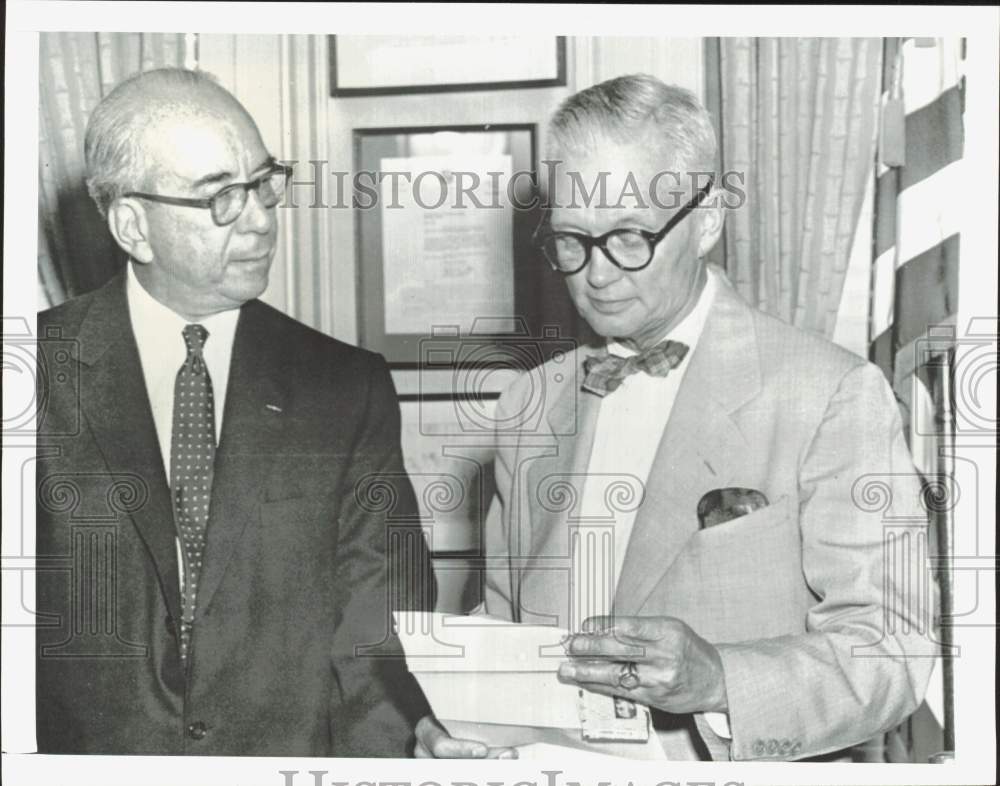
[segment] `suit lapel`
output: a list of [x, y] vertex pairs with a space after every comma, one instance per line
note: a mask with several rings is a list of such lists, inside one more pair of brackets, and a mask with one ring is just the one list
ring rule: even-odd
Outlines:
[[547, 415], [548, 422], [557, 444], [558, 460], [546, 469], [578, 474], [586, 471], [592, 446], [600, 402], [600, 397], [582, 393], [579, 385], [583, 378], [583, 362], [588, 356], [606, 354], [606, 348], [580, 351], [577, 356], [578, 364], [577, 377], [569, 375], [568, 379], [575, 384], [565, 384], [558, 392], [555, 400]]
[[139, 476], [148, 496], [145, 503], [129, 514], [153, 561], [163, 596], [172, 617], [180, 616], [180, 595], [173, 515], [165, 472], [138, 352], [129, 318], [124, 275], [120, 275], [96, 293], [78, 333], [81, 382], [80, 403], [97, 445], [113, 475], [121, 473], [120, 479], [129, 482], [124, 473]]
[[251, 301], [242, 307], [234, 341], [220, 443], [216, 458], [208, 527], [206, 553], [198, 604], [200, 613], [207, 610], [247, 524], [259, 515], [256, 510], [266, 474], [272, 463], [280, 438], [288, 395], [286, 389], [290, 347], [282, 347], [267, 330], [262, 303]]
[[616, 612], [625, 615], [636, 614], [685, 544], [698, 528], [696, 504], [704, 490], [728, 486], [740, 472], [739, 459], [748, 446], [733, 417], [735, 411], [758, 394], [761, 385], [758, 353], [750, 307], [743, 302], [722, 276], [702, 335], [693, 354], [652, 465], [646, 487], [646, 497], [638, 513], [628, 545], [615, 597]]
[[519, 543], [513, 544], [511, 553], [531, 558], [532, 577], [527, 594], [518, 598], [515, 606], [525, 617], [522, 621], [538, 621], [542, 618], [565, 625], [570, 607], [570, 571], [569, 527], [579, 512], [584, 480], [592, 447], [600, 401], [597, 396], [580, 393], [579, 384], [582, 380], [582, 364], [585, 357], [607, 351], [588, 347], [576, 353], [577, 376], [570, 374], [558, 385], [551, 379], [546, 379], [546, 389], [554, 391], [554, 398], [545, 415], [553, 439], [544, 446], [521, 446], [521, 461], [530, 452], [534, 456], [526, 471], [526, 490], [530, 509], [517, 516], [513, 524], [520, 522]]

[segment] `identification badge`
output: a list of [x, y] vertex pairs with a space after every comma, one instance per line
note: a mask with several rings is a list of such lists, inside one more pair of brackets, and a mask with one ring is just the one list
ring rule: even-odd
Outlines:
[[649, 739], [650, 717], [649, 708], [624, 697], [611, 697], [579, 689], [578, 703], [583, 740], [593, 742], [614, 742], [626, 741], [645, 742]]

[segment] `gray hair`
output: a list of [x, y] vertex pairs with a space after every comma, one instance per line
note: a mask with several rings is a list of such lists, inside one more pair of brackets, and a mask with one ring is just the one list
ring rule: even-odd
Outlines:
[[97, 106], [89, 119], [84, 144], [88, 190], [102, 214], [106, 215], [111, 202], [130, 191], [143, 190], [149, 175], [149, 165], [144, 154], [144, 133], [164, 119], [183, 115], [212, 114], [211, 110], [198, 106], [196, 94], [206, 91], [235, 100], [209, 73], [179, 68], [162, 68], [139, 73], [118, 84]]
[[613, 78], [572, 95], [559, 106], [549, 123], [549, 143], [553, 152], [587, 151], [607, 139], [619, 142], [634, 142], [648, 139], [658, 146], [665, 159], [662, 165], [683, 172], [715, 172], [717, 147], [715, 131], [709, 114], [692, 92], [680, 87], [667, 84], [648, 74], [635, 74]]

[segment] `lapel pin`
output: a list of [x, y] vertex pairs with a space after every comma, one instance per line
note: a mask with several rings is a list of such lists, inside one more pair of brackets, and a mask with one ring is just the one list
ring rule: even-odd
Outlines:
[[272, 411], [277, 413], [281, 413], [283, 410], [279, 407], [273, 404], [265, 404], [266, 408]]

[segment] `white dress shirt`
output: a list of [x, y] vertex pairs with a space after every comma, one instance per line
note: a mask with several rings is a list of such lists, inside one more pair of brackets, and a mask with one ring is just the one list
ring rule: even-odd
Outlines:
[[[609, 503], [609, 488], [618, 481], [633, 488], [636, 503], [640, 499], [679, 389], [695, 352], [718, 286], [716, 271], [708, 267], [707, 281], [695, 306], [684, 319], [662, 338], [682, 342], [689, 348], [682, 362], [663, 378], [640, 372], [627, 376], [619, 387], [601, 400], [594, 438], [581, 500], [581, 520], [587, 522], [609, 522], [614, 538], [590, 540], [593, 547], [603, 542], [613, 543], [613, 561], [605, 554], [574, 555], [578, 579], [577, 593], [578, 625], [586, 616], [611, 614], [610, 603], [619, 578], [638, 508], [637, 504], [622, 504], [623, 510], [615, 510]], [[720, 713], [706, 713], [706, 717], [715, 732], [730, 737], [727, 717]], [[626, 358], [639, 353], [614, 341], [609, 341], [608, 352]], [[613, 572], [596, 568], [613, 562]]]
[[[130, 319], [137, 346], [168, 486], [170, 482], [170, 459], [175, 383], [177, 374], [186, 359], [187, 350], [182, 331], [189, 322], [149, 294], [134, 275], [133, 263], [128, 263], [126, 293]], [[207, 317], [199, 321], [209, 332], [202, 353], [211, 379], [213, 393], [216, 445], [220, 440], [233, 343], [240, 309], [231, 309]], [[175, 538], [181, 588], [184, 581], [183, 552], [179, 538]]]
[[[170, 445], [172, 429], [175, 379], [188, 354], [182, 331], [189, 322], [149, 294], [137, 279], [130, 262], [127, 275], [126, 291], [131, 323], [138, 348], [146, 389], [151, 408], [168, 485], [170, 481]], [[203, 355], [212, 383], [214, 405], [216, 445], [220, 440], [231, 357], [239, 309], [233, 309], [214, 314], [199, 321], [208, 332]]]

